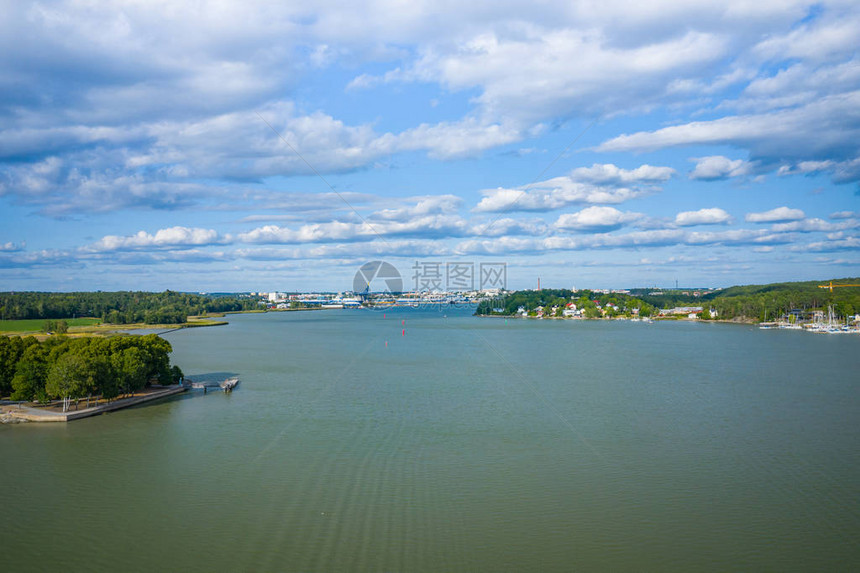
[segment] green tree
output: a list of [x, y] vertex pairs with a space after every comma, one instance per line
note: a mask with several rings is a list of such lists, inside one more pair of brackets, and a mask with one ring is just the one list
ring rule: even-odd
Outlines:
[[17, 363], [24, 348], [22, 340], [19, 336], [12, 338], [4, 336], [0, 336], [0, 396], [9, 396], [12, 391], [12, 380], [14, 376]]
[[170, 368], [171, 376], [171, 381], [175, 384], [180, 383], [184, 378], [184, 374], [182, 370], [177, 366], [175, 365]]
[[51, 396], [63, 399], [63, 412], [67, 412], [71, 400], [81, 397], [91, 390], [90, 381], [90, 375], [87, 364], [84, 358], [72, 352], [67, 352], [58, 359], [49, 370], [45, 387], [46, 392]]
[[47, 353], [45, 347], [41, 344], [36, 343], [29, 346], [25, 349], [17, 363], [15, 374], [12, 380], [12, 400], [45, 401], [47, 397], [45, 386], [48, 369]]
[[141, 389], [146, 385], [148, 367], [146, 359], [146, 355], [140, 348], [134, 347], [129, 347], [116, 354], [112, 355], [111, 359], [114, 373], [116, 374], [120, 387], [124, 389], [125, 393], [129, 394]]

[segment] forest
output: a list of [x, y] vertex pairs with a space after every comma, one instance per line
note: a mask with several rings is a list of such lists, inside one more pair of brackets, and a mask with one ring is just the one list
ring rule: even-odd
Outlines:
[[80, 292], [62, 293], [40, 292], [0, 292], [0, 320], [32, 319], [64, 319], [82, 317], [100, 318], [103, 322], [111, 324], [180, 324], [186, 322], [189, 316], [257, 309], [256, 299], [248, 297], [202, 295], [169, 291], [159, 292]]
[[[659, 296], [640, 295], [642, 299], [653, 305], [665, 308], [682, 305], [694, 305], [717, 309], [719, 319], [745, 319], [758, 321], [775, 320], [787, 316], [793, 312], [805, 315], [814, 310], [827, 311], [828, 307], [832, 307], [836, 316], [843, 318], [860, 313], [860, 287], [836, 287], [831, 291], [819, 286], [832, 281], [821, 281], [788, 282], [759, 285], [734, 286], [709, 293], [699, 297], [690, 296], [689, 291], [669, 291]], [[860, 278], [842, 278], [832, 280], [833, 285], [845, 284], [860, 285]]]
[[169, 342], [155, 335], [129, 336], [68, 338], [64, 336], [53, 336], [41, 342], [34, 337], [12, 337], [0, 336], [0, 396], [10, 396], [14, 400], [47, 402], [52, 399], [62, 399], [65, 411], [70, 401], [96, 395], [109, 399], [138, 391], [155, 381], [164, 385], [179, 382], [183, 375], [179, 367], [170, 365], [169, 353], [173, 350]]

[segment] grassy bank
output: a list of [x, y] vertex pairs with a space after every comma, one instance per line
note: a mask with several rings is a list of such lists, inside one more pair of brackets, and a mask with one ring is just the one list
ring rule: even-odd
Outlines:
[[[42, 332], [47, 319], [26, 319], [24, 320], [0, 320], [0, 333], [7, 334], [16, 334], [35, 333]], [[70, 329], [82, 327], [93, 327], [101, 324], [101, 319], [95, 318], [70, 318], [68, 319], [60, 319], [65, 321]]]
[[[122, 331], [142, 329], [165, 330], [171, 329], [216, 326], [229, 324], [225, 321], [219, 321], [198, 317], [188, 317], [187, 322], [179, 324], [147, 324], [143, 323], [123, 324], [107, 324], [96, 318], [62, 319], [69, 325], [68, 336], [105, 335]], [[0, 335], [45, 335], [43, 329], [46, 319], [28, 319], [24, 320], [0, 320]]]

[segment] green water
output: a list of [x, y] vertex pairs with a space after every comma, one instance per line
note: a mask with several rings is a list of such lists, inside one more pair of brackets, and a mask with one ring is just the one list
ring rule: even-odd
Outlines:
[[860, 384], [860, 337], [759, 330], [751, 327], [715, 324], [477, 319], [464, 310], [447, 310], [333, 311], [232, 316], [230, 326], [180, 331], [164, 335], [174, 346], [173, 360], [192, 377], [240, 375], [242, 382], [233, 394], [194, 392], [172, 400], [62, 425], [0, 425], [0, 567], [4, 571], [721, 571], [847, 571], [860, 569]]

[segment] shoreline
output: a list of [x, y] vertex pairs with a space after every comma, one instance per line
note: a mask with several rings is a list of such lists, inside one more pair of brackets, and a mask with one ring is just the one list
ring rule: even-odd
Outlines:
[[[556, 320], [579, 321], [623, 321], [630, 322], [633, 318], [616, 318], [596, 317], [590, 318], [552, 317], [542, 316], [544, 317], [513, 315], [489, 314], [474, 314], [473, 316], [480, 318], [528, 319], [535, 320]], [[756, 325], [760, 323], [750, 319], [712, 319], [708, 320], [684, 318], [659, 317], [661, 318], [651, 318], [651, 322], [687, 322], [710, 323], [734, 324], [747, 325]]]
[[141, 395], [137, 395], [127, 398], [123, 398], [107, 403], [80, 410], [62, 412], [58, 412], [27, 406], [22, 403], [0, 406], [0, 415], [11, 418], [10, 422], [31, 422], [44, 423], [67, 422], [97, 415], [134, 406], [186, 392], [188, 388], [182, 385], [172, 385]]
[[0, 336], [19, 337], [33, 336], [42, 341], [54, 336], [80, 337], [89, 336], [101, 336], [113, 334], [122, 334], [127, 331], [138, 330], [157, 330], [172, 331], [190, 328], [197, 328], [228, 325], [229, 321], [216, 321], [205, 319], [192, 320], [179, 324], [147, 324], [143, 323], [121, 324], [108, 324], [104, 323], [92, 326], [72, 327], [64, 334], [47, 334], [41, 331], [0, 331]]

